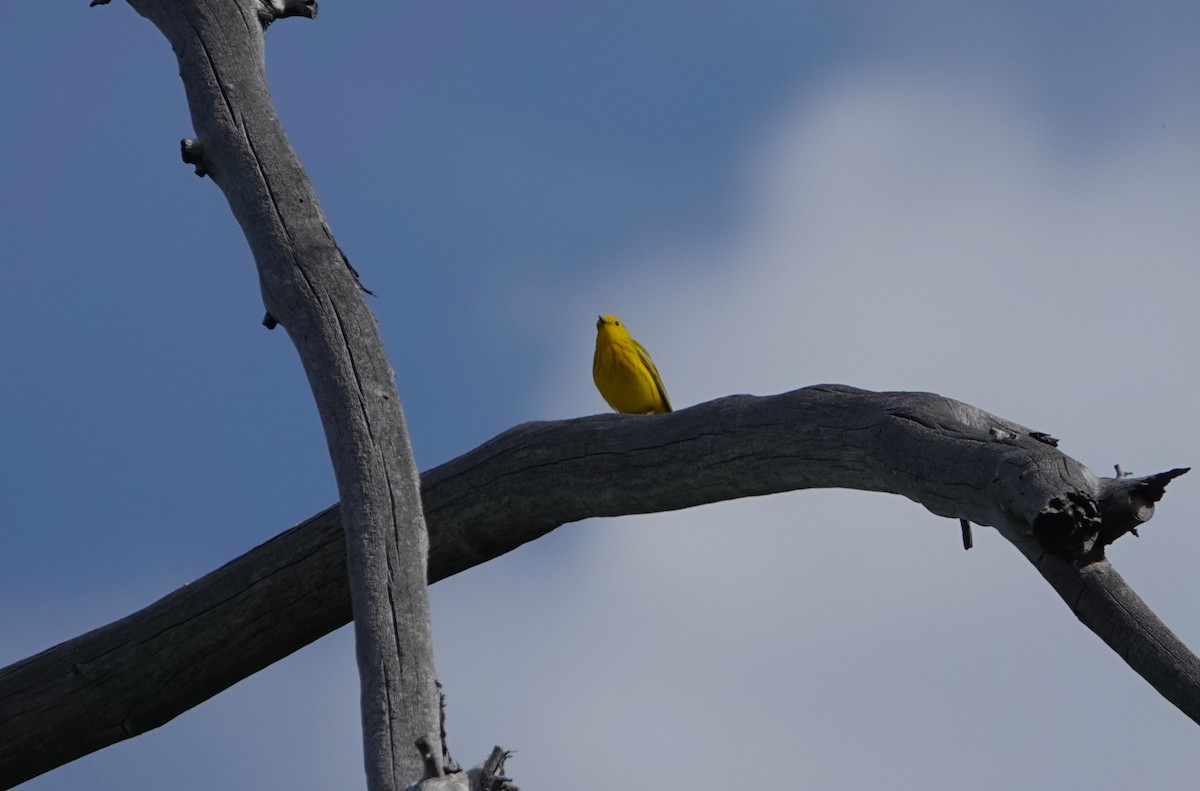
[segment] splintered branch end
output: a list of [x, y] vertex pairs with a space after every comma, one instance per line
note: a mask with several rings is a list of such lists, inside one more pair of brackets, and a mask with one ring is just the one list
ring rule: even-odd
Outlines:
[[1043, 549], [1056, 557], [1084, 565], [1104, 559], [1106, 547], [1128, 532], [1137, 535], [1137, 528], [1153, 516], [1156, 503], [1161, 500], [1170, 481], [1188, 472], [1190, 468], [1178, 468], [1148, 476], [1131, 476], [1117, 466], [1117, 477], [1100, 479], [1095, 499], [1079, 491], [1051, 499], [1033, 521], [1033, 532]]
[[1147, 476], [1133, 476], [1121, 470], [1118, 464], [1115, 469], [1118, 477], [1102, 480], [1099, 499], [1102, 517], [1102, 525], [1097, 542], [1097, 548], [1102, 554], [1103, 548], [1127, 533], [1138, 535], [1137, 528], [1153, 516], [1156, 503], [1161, 500], [1170, 481], [1188, 472], [1191, 468], [1177, 468]]
[[479, 766], [469, 771], [472, 781], [472, 790], [478, 788], [484, 791], [520, 791], [510, 778], [504, 776], [504, 764], [512, 753], [496, 745], [487, 759]]

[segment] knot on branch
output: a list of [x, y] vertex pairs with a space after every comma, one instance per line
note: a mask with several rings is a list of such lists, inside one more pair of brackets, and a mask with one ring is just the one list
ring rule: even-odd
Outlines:
[[1065, 496], [1052, 498], [1033, 521], [1033, 533], [1045, 551], [1063, 560], [1075, 560], [1089, 554], [1095, 546], [1102, 524], [1100, 508], [1096, 500], [1080, 492], [1069, 492]]
[[181, 157], [184, 163], [195, 166], [195, 174], [199, 177], [203, 177], [208, 174], [208, 169], [204, 153], [204, 149], [203, 145], [200, 141], [192, 139], [182, 139], [180, 144], [181, 146]]

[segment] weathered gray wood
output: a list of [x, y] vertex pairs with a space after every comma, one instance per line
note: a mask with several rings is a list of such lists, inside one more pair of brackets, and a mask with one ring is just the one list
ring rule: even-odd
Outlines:
[[[733, 396], [664, 416], [605, 415], [519, 426], [423, 476], [422, 492], [430, 536], [429, 580], [433, 582], [494, 558], [567, 523], [590, 517], [672, 510], [741, 497], [808, 488], [839, 487], [903, 493], [943, 516], [996, 525], [1031, 560], [1078, 616], [1167, 699], [1200, 723], [1200, 663], [1102, 560], [1080, 564], [1045, 553], [1031, 528], [1051, 500], [1108, 495], [1108, 508], [1124, 511], [1110, 477], [1101, 479], [1021, 427], [950, 399], [928, 394], [874, 393], [826, 384], [772, 397]], [[0, 671], [0, 785], [11, 785], [114, 742], [155, 727], [349, 620], [350, 613], [337, 509], [330, 509], [139, 612]], [[1124, 479], [1120, 491], [1137, 492], [1136, 480]]]
[[421, 510], [419, 481], [395, 383], [375, 319], [364, 303], [357, 276], [334, 240], [314, 190], [277, 117], [265, 78], [264, 28], [275, 16], [316, 13], [314, 4], [249, 0], [129, 0], [130, 5], [153, 22], [170, 42], [177, 57], [197, 140], [184, 142], [184, 159], [219, 185], [247, 239], [257, 265], [263, 298], [271, 322], [283, 325], [297, 349], [318, 406], [338, 486], [345, 537], [361, 690], [364, 750], [368, 787], [374, 791], [402, 789], [421, 776], [422, 764], [413, 742], [424, 735], [441, 749], [426, 586], [427, 538]]
[[518, 787], [504, 775], [504, 764], [512, 754], [497, 745], [481, 764], [467, 771], [457, 771], [449, 775], [428, 777], [410, 787], [405, 791], [519, 791]]

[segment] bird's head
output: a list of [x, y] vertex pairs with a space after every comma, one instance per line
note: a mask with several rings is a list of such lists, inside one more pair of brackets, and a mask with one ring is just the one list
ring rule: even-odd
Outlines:
[[628, 332], [619, 318], [613, 315], [600, 315], [596, 323], [598, 334], [610, 336], [628, 335]]

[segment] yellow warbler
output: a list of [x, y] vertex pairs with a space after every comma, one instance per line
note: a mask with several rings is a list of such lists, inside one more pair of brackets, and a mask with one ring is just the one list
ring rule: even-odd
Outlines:
[[593, 379], [600, 393], [608, 404], [617, 412], [636, 414], [653, 414], [670, 413], [672, 409], [665, 388], [655, 365], [648, 352], [632, 336], [617, 316], [599, 316], [597, 323], [597, 335], [593, 366]]

